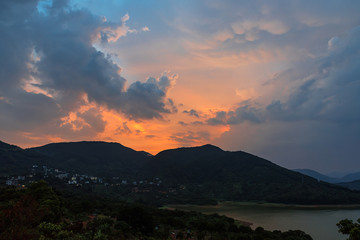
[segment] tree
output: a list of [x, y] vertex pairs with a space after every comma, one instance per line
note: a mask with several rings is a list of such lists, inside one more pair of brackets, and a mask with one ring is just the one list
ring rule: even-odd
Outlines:
[[349, 236], [348, 240], [360, 240], [360, 217], [355, 224], [352, 220], [346, 219], [342, 220], [338, 223], [336, 224], [339, 229], [338, 231], [341, 233]]

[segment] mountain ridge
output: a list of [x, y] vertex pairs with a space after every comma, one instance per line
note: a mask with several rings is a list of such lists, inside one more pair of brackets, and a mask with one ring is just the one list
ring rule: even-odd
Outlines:
[[320, 181], [324, 181], [326, 182], [338, 184], [339, 183], [346, 183], [355, 181], [360, 180], [360, 172], [353, 172], [355, 173], [346, 174], [345, 176], [336, 178], [335, 177], [331, 177], [311, 169], [293, 169], [293, 170], [312, 177], [319, 180]]
[[[243, 151], [225, 151], [218, 147], [208, 144], [196, 147], [186, 147], [164, 150], [154, 156], [142, 151], [136, 151], [117, 143], [110, 143], [98, 141], [83, 141], [81, 142], [53, 143], [38, 147], [6, 152], [7, 156], [21, 163], [27, 162], [27, 166], [37, 162], [53, 168], [66, 170], [70, 169], [80, 174], [87, 174], [91, 176], [108, 177], [119, 177], [133, 181], [144, 179], [161, 179], [163, 188], [168, 190], [179, 189], [167, 199], [162, 199], [167, 203], [190, 203], [196, 199], [208, 199], [212, 201], [257, 201], [302, 204], [360, 204], [360, 192], [351, 191], [345, 188], [320, 181], [313, 178], [277, 165], [270, 161]], [[5, 150], [10, 146], [4, 145]], [[153, 194], [149, 197], [154, 198]]]
[[102, 176], [109, 174], [115, 176], [121, 174], [123, 175], [136, 174], [136, 168], [149, 158], [152, 154], [142, 151], [136, 151], [119, 143], [98, 141], [83, 141], [79, 142], [53, 143], [34, 148], [27, 149], [28, 151], [41, 153], [50, 158], [50, 166], [61, 168], [69, 168], [82, 170], [85, 174], [96, 174]]

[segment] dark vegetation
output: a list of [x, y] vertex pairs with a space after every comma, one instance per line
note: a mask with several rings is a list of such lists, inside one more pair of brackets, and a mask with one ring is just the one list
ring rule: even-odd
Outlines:
[[15, 174], [25, 174], [31, 166], [35, 163], [39, 163], [40, 164], [45, 162], [49, 159], [41, 154], [30, 151], [26, 151], [16, 146], [4, 143], [0, 141], [0, 176]]
[[266, 160], [244, 152], [230, 152], [224, 151], [217, 147], [210, 145], [206, 145], [201, 147], [183, 148], [163, 151], [156, 155], [144, 168], [150, 172], [172, 183], [180, 182], [185, 185], [190, 193], [195, 192], [210, 199], [221, 200], [246, 201], [259, 201], [283, 203], [308, 204], [360, 204], [360, 192], [353, 191], [331, 184], [319, 181], [313, 178], [307, 176], [278, 166]]
[[209, 215], [193, 212], [174, 211], [154, 208], [142, 205], [80, 195], [69, 195], [55, 190], [43, 181], [32, 183], [28, 188], [0, 187], [0, 240], [49, 239], [124, 239], [231, 239], [254, 240], [311, 240], [310, 236], [301, 231], [289, 231], [285, 232], [275, 231], [267, 231], [260, 227], [254, 230], [237, 222], [230, 218], [215, 214]]
[[[33, 164], [43, 164], [47, 166], [73, 172], [107, 178], [117, 177], [131, 181], [135, 180], [160, 178], [162, 182], [160, 187], [134, 189], [134, 186], [90, 186], [78, 188], [71, 187], [75, 192], [91, 192], [102, 196], [106, 195], [124, 200], [128, 199], [148, 204], [159, 205], [174, 203], [215, 204], [219, 201], [247, 201], [301, 204], [360, 204], [360, 192], [347, 189], [343, 187], [320, 181], [308, 176], [281, 167], [261, 158], [242, 151], [234, 152], [224, 151], [217, 147], [210, 145], [197, 147], [166, 150], [154, 156], [144, 152], [135, 151], [116, 143], [92, 142], [80, 142], [76, 143], [67, 143], [49, 144], [41, 147], [24, 150], [15, 146], [1, 143], [0, 148], [0, 158], [1, 164], [0, 174], [5, 175], [10, 173], [23, 172]], [[69, 187], [50, 177], [47, 181], [59, 188]]]
[[348, 219], [343, 219], [345, 220], [341, 220], [338, 224], [337, 222], [338, 230], [339, 232], [345, 235], [347, 235], [349, 236], [348, 240], [360, 240], [360, 219], [356, 220], [358, 221], [354, 223], [353, 221]]
[[117, 143], [93, 142], [76, 142], [74, 143], [64, 143], [50, 144], [40, 147], [30, 149], [26, 152], [33, 152], [42, 154], [49, 158], [48, 165], [55, 168], [72, 169], [83, 174], [88, 174], [98, 176], [111, 176], [136, 177], [139, 169], [142, 166], [151, 158], [151, 154], [141, 151], [136, 151]]
[[360, 180], [357, 180], [349, 182], [338, 183], [337, 185], [348, 188], [352, 190], [360, 190]]

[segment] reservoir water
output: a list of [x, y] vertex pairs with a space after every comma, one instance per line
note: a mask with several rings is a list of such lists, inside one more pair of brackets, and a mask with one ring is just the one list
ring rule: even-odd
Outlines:
[[267, 230], [279, 230], [283, 231], [292, 230], [301, 230], [311, 235], [314, 240], [345, 240], [346, 236], [339, 233], [336, 223], [343, 219], [347, 218], [355, 221], [360, 218], [360, 207], [354, 208], [346, 207], [301, 206], [292, 206], [273, 204], [264, 204], [230, 203], [226, 202], [215, 206], [176, 205], [168, 206], [180, 210], [199, 211], [207, 214], [216, 213], [230, 217], [239, 220], [252, 223], [251, 227], [254, 229], [259, 226], [260, 226]]

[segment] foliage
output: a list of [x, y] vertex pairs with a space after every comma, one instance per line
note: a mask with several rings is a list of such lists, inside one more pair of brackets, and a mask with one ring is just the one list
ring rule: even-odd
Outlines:
[[341, 233], [349, 236], [348, 240], [360, 240], [360, 217], [355, 223], [351, 220], [347, 219], [341, 220], [337, 225], [339, 229], [338, 231]]
[[[95, 197], [93, 198], [61, 194], [50, 187], [43, 181], [32, 184], [28, 189], [9, 188], [0, 188], [1, 205], [0, 220], [0, 240], [13, 239], [68, 240], [72, 239], [79, 240], [148, 239], [168, 239], [173, 236], [183, 239], [191, 236], [191, 239], [234, 239], [255, 240], [259, 239], [282, 240], [312, 240], [310, 236], [301, 231], [273, 232], [258, 228], [254, 230], [247, 226], [242, 225], [233, 219], [215, 214], [211, 215], [206, 215], [196, 212], [173, 211], [136, 204]], [[75, 206], [83, 206], [78, 210]]]

